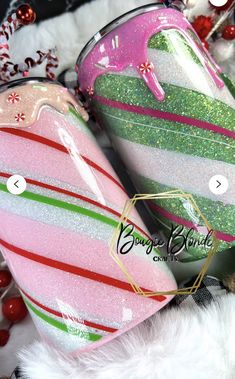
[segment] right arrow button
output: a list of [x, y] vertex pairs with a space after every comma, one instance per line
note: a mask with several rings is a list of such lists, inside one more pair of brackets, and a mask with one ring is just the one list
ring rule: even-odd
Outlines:
[[216, 188], [219, 188], [221, 186], [221, 182], [217, 180], [217, 181], [218, 184]]
[[228, 189], [229, 185], [228, 181], [226, 177], [222, 175], [216, 175], [212, 177], [209, 182], [209, 187], [211, 192], [216, 195], [222, 195], [226, 193]]

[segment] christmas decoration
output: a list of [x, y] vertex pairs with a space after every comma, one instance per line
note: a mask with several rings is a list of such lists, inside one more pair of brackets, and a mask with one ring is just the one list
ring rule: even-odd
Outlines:
[[25, 114], [23, 113], [19, 113], [15, 116], [15, 120], [18, 122], [24, 121], [25, 119]]
[[[26, 79], [5, 86], [5, 91], [0, 92], [0, 109], [4, 109], [0, 123], [0, 156], [6, 157], [0, 175], [0, 233], [2, 237], [0, 245], [12, 269], [27, 307], [40, 332], [48, 342], [65, 352], [75, 352], [91, 349], [109, 341], [148, 317], [166, 305], [171, 300], [172, 295], [158, 295], [151, 298], [138, 295], [136, 288], [140, 285], [140, 291], [149, 293], [176, 290], [176, 285], [173, 276], [164, 263], [153, 259], [160, 252], [153, 248], [152, 254], [146, 254], [146, 246], [133, 246], [130, 253], [121, 258], [111, 256], [109, 246], [128, 198], [122, 185], [90, 133], [85, 122], [87, 115], [65, 88], [50, 82]], [[150, 236], [135, 209], [123, 225], [133, 227], [133, 236], [147, 242]], [[18, 197], [7, 192], [7, 179], [17, 170], [18, 175], [24, 175], [28, 188]], [[11, 298], [3, 304], [3, 314], [14, 323], [15, 317], [9, 311], [14, 308]], [[12, 86], [21, 99], [19, 103], [12, 105], [7, 100], [12, 91]], [[13, 115], [24, 112], [25, 118], [21, 125], [15, 122]], [[12, 142], [17, 140], [17, 147], [12, 155]], [[129, 313], [123, 317], [127, 309]]]
[[222, 36], [225, 40], [234, 40], [235, 38], [235, 25], [228, 25], [226, 26], [225, 27], [223, 31]]
[[16, 323], [22, 321], [27, 315], [27, 309], [23, 301], [22, 297], [18, 296], [16, 297], [11, 297], [5, 300], [3, 304], [2, 311], [6, 319], [13, 323]]
[[0, 289], [4, 288], [10, 285], [12, 278], [12, 277], [9, 271], [5, 270], [0, 270]]
[[36, 17], [35, 13], [31, 7], [27, 4], [23, 4], [4, 22], [0, 28], [0, 81], [6, 82], [19, 73], [25, 77], [29, 75], [29, 71], [31, 68], [41, 64], [46, 60], [47, 61], [46, 68], [46, 73], [48, 78], [54, 80], [55, 78], [54, 69], [58, 67], [58, 60], [55, 54], [55, 50], [50, 50], [46, 53], [42, 52], [38, 50], [35, 58], [29, 57], [25, 59], [23, 63], [17, 64], [10, 61], [9, 40], [12, 35], [17, 29], [23, 25], [28, 25], [34, 22]]
[[[223, 66], [221, 68], [235, 80], [235, 71], [234, 67], [235, 53], [235, 43], [226, 43], [226, 41], [222, 36], [224, 29], [229, 25], [234, 25], [235, 19], [235, 0], [224, 1], [224, 5], [220, 7], [218, 4], [222, 4], [222, 2], [214, 0], [210, 2], [209, 0], [185, 0], [186, 9], [185, 10], [185, 15], [193, 25], [198, 23], [198, 17], [202, 18], [209, 18], [213, 21], [213, 26], [206, 37], [202, 38], [200, 35], [200, 37], [204, 46], [208, 43], [210, 52], [218, 63]], [[208, 30], [211, 28], [207, 26]], [[199, 28], [198, 30], [199, 34], [200, 32]]]
[[[10, 337], [10, 330], [13, 324], [13, 323], [17, 323], [23, 320], [26, 316], [28, 312], [23, 302], [23, 300], [16, 288], [10, 272], [6, 268], [3, 261], [0, 265], [6, 269], [0, 270], [0, 347], [3, 347], [7, 344]], [[12, 293], [13, 290], [14, 296]]]
[[139, 67], [139, 69], [142, 74], [146, 74], [152, 72], [154, 69], [154, 67], [152, 63], [150, 62], [144, 62], [146, 63], [142, 63]]
[[14, 92], [12, 93], [8, 96], [7, 101], [13, 104], [14, 104], [20, 101], [21, 100], [18, 94]]
[[19, 7], [16, 11], [16, 16], [19, 21], [22, 25], [28, 25], [34, 23], [36, 19], [36, 15], [33, 9], [27, 4], [24, 4], [20, 6]]
[[[85, 96], [87, 86], [95, 86], [95, 95], [92, 99], [91, 108], [98, 117], [101, 127], [105, 127], [130, 172], [139, 192], [145, 194], [155, 194], [180, 189], [184, 193], [192, 194], [203, 216], [198, 215], [187, 200], [161, 200], [148, 203], [160, 224], [169, 238], [173, 227], [185, 242], [179, 252], [178, 259], [184, 262], [205, 258], [211, 248], [210, 230], [214, 230], [216, 238], [220, 241], [219, 252], [235, 244], [235, 230], [233, 220], [235, 212], [230, 191], [220, 197], [220, 202], [211, 196], [208, 184], [213, 173], [225, 169], [231, 185], [234, 180], [233, 170], [234, 154], [233, 148], [235, 108], [235, 101], [221, 78], [220, 70], [203, 46], [192, 28], [179, 11], [157, 7], [139, 15], [129, 16], [129, 20], [118, 26], [114, 23], [113, 28], [110, 32], [103, 30], [101, 38], [92, 49], [92, 43], [85, 47], [77, 63], [79, 84]], [[134, 68], [139, 66], [138, 62], [147, 62], [149, 57], [155, 69], [143, 76]], [[112, 49], [112, 41], [118, 35], [121, 42], [118, 49]], [[108, 64], [100, 67], [99, 62], [104, 62], [104, 55]], [[220, 149], [222, 143], [226, 143], [226, 149]], [[207, 246], [204, 242], [207, 237], [210, 242]], [[205, 219], [209, 221], [210, 227], [205, 224]], [[186, 244], [190, 238], [190, 245]], [[163, 97], [159, 96], [161, 90]]]
[[9, 331], [4, 329], [0, 329], [0, 347], [2, 347], [6, 345], [10, 337], [10, 335]]
[[207, 17], [202, 15], [197, 17], [192, 24], [194, 28], [200, 37], [200, 38], [205, 39], [208, 35], [209, 33], [212, 29], [213, 25], [213, 21], [211, 17]]

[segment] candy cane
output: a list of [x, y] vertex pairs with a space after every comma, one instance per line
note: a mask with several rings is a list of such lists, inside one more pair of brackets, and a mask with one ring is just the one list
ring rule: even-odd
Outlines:
[[30, 69], [37, 66], [41, 64], [47, 59], [46, 70], [46, 76], [50, 79], [55, 79], [55, 75], [54, 71], [58, 66], [58, 59], [55, 54], [55, 49], [51, 49], [46, 53], [38, 50], [36, 58], [26, 57], [23, 63], [16, 64], [10, 61], [9, 42], [10, 37], [12, 36], [17, 29], [24, 25], [28, 25], [34, 22], [36, 17], [35, 13], [32, 9], [28, 4], [24, 4], [19, 7], [12, 15], [8, 17], [7, 21], [4, 22], [0, 28], [0, 80], [5, 82], [9, 81], [13, 77], [18, 74], [22, 74], [24, 76], [28, 76]]

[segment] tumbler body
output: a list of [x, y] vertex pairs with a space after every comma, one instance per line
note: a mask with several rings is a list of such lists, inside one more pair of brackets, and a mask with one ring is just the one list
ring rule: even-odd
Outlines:
[[[230, 80], [226, 78], [227, 87], [224, 82], [220, 69], [203, 46], [191, 25], [180, 11], [159, 6], [149, 6], [134, 11], [97, 34], [84, 50], [78, 60], [77, 67], [80, 88], [90, 101], [90, 105], [100, 124], [106, 128], [114, 145], [125, 163], [140, 193], [147, 194], [155, 194], [177, 190], [192, 195], [201, 213], [198, 213], [187, 199], [156, 200], [148, 203], [154, 216], [169, 238], [176, 229], [185, 241], [185, 249], [179, 255], [180, 261], [192, 261], [201, 259], [206, 257], [211, 248], [210, 230], [220, 242], [219, 251], [223, 251], [235, 244], [235, 153], [235, 113], [234, 86]], [[210, 180], [216, 175], [222, 175], [227, 179], [229, 186], [226, 192], [219, 195], [212, 192], [209, 186]]]
[[[136, 281], [140, 287], [149, 291], [167, 291], [175, 289], [176, 285], [172, 275], [164, 263], [156, 263], [141, 246], [134, 246], [130, 253], [120, 259], [133, 280], [126, 276], [126, 272], [110, 254], [110, 242], [117, 227], [124, 206], [128, 198], [124, 188], [90, 132], [86, 122], [87, 114], [66, 89], [57, 84], [40, 80], [22, 80], [0, 87], [0, 248], [18, 285], [31, 315], [41, 335], [46, 342], [63, 352], [75, 354], [101, 345], [141, 322], [167, 304], [173, 296], [163, 296], [149, 297], [141, 296], [133, 289], [132, 280]], [[23, 193], [15, 195], [8, 191], [7, 182], [10, 177], [17, 174], [26, 179], [27, 187]], [[136, 211], [134, 209], [130, 216], [129, 224], [134, 228], [136, 237], [148, 239], [148, 231]], [[159, 255], [155, 249], [152, 254]]]

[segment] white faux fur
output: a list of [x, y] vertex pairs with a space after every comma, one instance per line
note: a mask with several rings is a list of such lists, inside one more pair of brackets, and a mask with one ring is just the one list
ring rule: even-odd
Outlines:
[[[19, 63], [23, 61], [23, 57], [31, 56], [38, 50], [47, 51], [47, 49], [56, 47], [59, 60], [59, 66], [57, 70], [57, 74], [69, 68], [74, 66], [79, 53], [92, 36], [108, 23], [122, 14], [132, 9], [147, 3], [154, 3], [154, 0], [96, 0], [82, 6], [72, 13], [66, 13], [60, 16], [42, 22], [38, 25], [31, 25], [23, 28], [17, 32], [11, 40], [10, 44], [12, 56], [15, 62]], [[30, 71], [31, 76], [39, 75], [45, 75], [42, 65]]]
[[[150, 3], [156, 3], [156, 0], [95, 0], [82, 6], [72, 13], [65, 13], [60, 16], [44, 21], [37, 25], [32, 25], [25, 27], [16, 32], [10, 42], [12, 60], [18, 63], [23, 62], [24, 58], [34, 55], [37, 50], [45, 51], [56, 47], [59, 60], [59, 66], [55, 73], [58, 74], [69, 68], [74, 68], [76, 60], [81, 50], [91, 37], [107, 24], [120, 15], [136, 7]], [[196, 16], [202, 14], [208, 14], [209, 11], [208, 0], [188, 0], [190, 7], [185, 13], [187, 17], [191, 20]], [[220, 55], [215, 47], [213, 49], [216, 58], [223, 66], [226, 72], [235, 78], [234, 61], [234, 50], [235, 42], [229, 42], [233, 49], [227, 62], [222, 61]], [[35, 68], [30, 71], [30, 76], [45, 76], [44, 64]]]
[[170, 309], [158, 313], [150, 319], [114, 341], [90, 354], [83, 355], [78, 359], [69, 360], [43, 345], [37, 342], [28, 349], [21, 353], [22, 366], [28, 379], [165, 379], [235, 379], [235, 296], [231, 294], [223, 297], [206, 308], [184, 306]]

